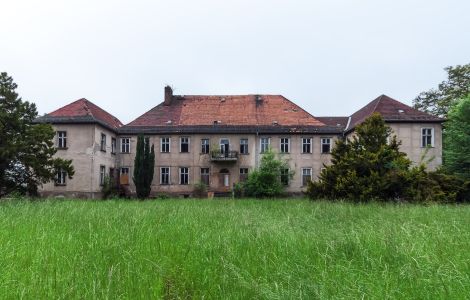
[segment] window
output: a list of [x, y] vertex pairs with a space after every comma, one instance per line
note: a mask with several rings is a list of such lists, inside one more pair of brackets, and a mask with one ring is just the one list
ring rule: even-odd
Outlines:
[[170, 151], [170, 138], [168, 137], [163, 137], [165, 138], [160, 138], [160, 143], [161, 147], [160, 148], [160, 152], [165, 153], [169, 153]]
[[302, 186], [307, 186], [308, 182], [310, 182], [312, 178], [312, 169], [310, 168], [302, 168]]
[[184, 185], [190, 184], [189, 183], [189, 168], [185, 167], [180, 167], [179, 171], [180, 175], [180, 180], [179, 184]]
[[126, 174], [128, 175], [129, 173], [129, 167], [122, 167], [121, 170], [121, 175]]
[[67, 148], [67, 135], [66, 131], [58, 131], [57, 134], [57, 147], [62, 149]]
[[281, 177], [280, 175], [281, 182], [283, 185], [288, 186], [289, 184], [289, 169], [286, 168], [281, 170]]
[[116, 138], [111, 138], [111, 153], [114, 154], [116, 153]]
[[321, 138], [321, 153], [330, 153], [331, 151], [331, 138]]
[[245, 154], [245, 155], [249, 153], [248, 143], [248, 139], [240, 139], [240, 154]]
[[268, 151], [270, 144], [270, 138], [261, 138], [260, 142], [261, 146], [261, 151], [259, 152], [263, 153], [267, 151]]
[[106, 150], [106, 135], [103, 133], [101, 133], [100, 149], [100, 150], [105, 152]]
[[210, 149], [209, 143], [209, 139], [202, 139], [201, 142], [201, 153], [205, 154], [209, 153]]
[[160, 170], [160, 184], [165, 185], [169, 185], [170, 183], [170, 168], [168, 167], [161, 167]]
[[115, 175], [115, 169], [111, 167], [109, 169], [109, 175], [110, 179], [114, 179]]
[[210, 174], [209, 172], [209, 168], [201, 168], [201, 174], [200, 172], [201, 178], [201, 182], [202, 182], [207, 186], [209, 186], [209, 178]]
[[240, 168], [240, 182], [243, 182], [247, 180], [248, 176], [248, 168]]
[[104, 165], [100, 165], [100, 172], [99, 181], [100, 185], [104, 185], [105, 179], [105, 174], [106, 176], [105, 171], [106, 169]]
[[185, 153], [189, 152], [189, 137], [181, 137], [180, 140], [180, 152]]
[[422, 136], [421, 147], [434, 147], [434, 141], [433, 128], [422, 128]]
[[302, 138], [302, 153], [312, 153], [312, 138]]
[[280, 141], [280, 152], [283, 153], [289, 153], [290, 145], [290, 139], [288, 138], [281, 138]]
[[57, 171], [56, 178], [56, 182], [55, 180], [56, 185], [66, 185], [66, 178], [67, 174], [66, 174], [65, 170], [61, 169], [58, 169]]
[[130, 138], [126, 137], [125, 138], [121, 138], [121, 153], [130, 153]]

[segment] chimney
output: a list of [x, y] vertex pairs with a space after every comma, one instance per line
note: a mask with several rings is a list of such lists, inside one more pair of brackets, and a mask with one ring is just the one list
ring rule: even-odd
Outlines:
[[164, 105], [171, 105], [171, 103], [173, 96], [173, 91], [171, 87], [167, 85], [164, 89]]

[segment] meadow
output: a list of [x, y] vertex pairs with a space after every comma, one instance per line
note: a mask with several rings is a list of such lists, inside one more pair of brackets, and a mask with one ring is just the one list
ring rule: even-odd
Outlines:
[[297, 199], [283, 200], [170, 199], [140, 201], [118, 200], [95, 201], [59, 200], [34, 201], [5, 201], [0, 203], [0, 299], [87, 299], [200, 298], [247, 299], [251, 298], [276, 299], [378, 298], [383, 299], [462, 299], [470, 296], [470, 206], [436, 205], [358, 204], [319, 202]]

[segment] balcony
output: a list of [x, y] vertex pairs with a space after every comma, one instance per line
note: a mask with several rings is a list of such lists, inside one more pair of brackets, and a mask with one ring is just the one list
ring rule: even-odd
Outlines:
[[236, 151], [227, 151], [223, 152], [217, 151], [212, 151], [211, 154], [211, 161], [218, 162], [236, 162], [238, 158], [238, 152]]

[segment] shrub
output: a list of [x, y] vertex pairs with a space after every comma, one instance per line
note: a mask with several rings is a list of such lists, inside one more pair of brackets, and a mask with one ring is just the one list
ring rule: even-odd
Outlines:
[[207, 187], [205, 183], [201, 181], [199, 181], [194, 184], [194, 196], [199, 197], [197, 198], [202, 198], [207, 196]]
[[116, 181], [112, 178], [107, 175], [106, 175], [104, 179], [104, 182], [101, 190], [102, 192], [102, 197], [103, 199], [107, 199], [119, 196], [119, 190]]
[[[284, 186], [281, 181], [281, 172], [285, 169], [289, 169], [287, 160], [277, 159], [275, 153], [270, 149], [263, 153], [261, 158], [260, 167], [249, 174], [247, 180], [243, 185], [243, 189], [246, 195], [259, 198], [266, 197], [272, 197], [281, 196], [284, 192]], [[288, 176], [292, 178], [293, 174], [292, 171]]]

